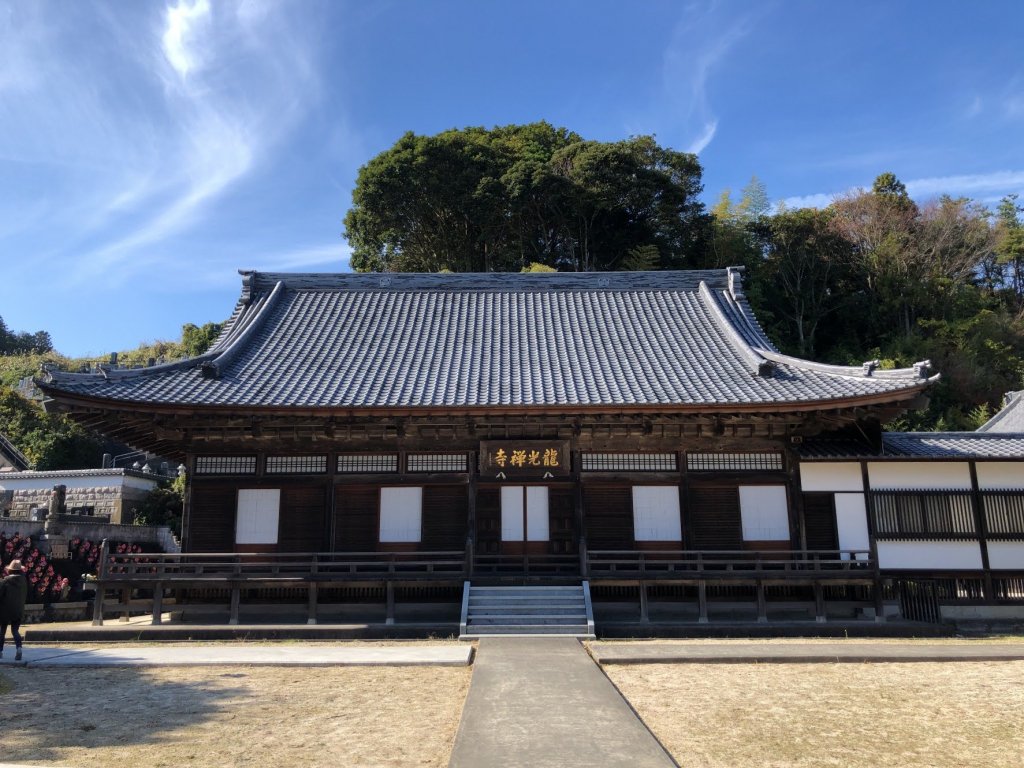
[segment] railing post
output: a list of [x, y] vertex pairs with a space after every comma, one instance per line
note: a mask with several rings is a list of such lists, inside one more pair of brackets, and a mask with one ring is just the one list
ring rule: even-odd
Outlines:
[[386, 619], [385, 623], [392, 626], [395, 622], [395, 606], [394, 585], [392, 581], [388, 580], [386, 583]]
[[473, 573], [474, 563], [474, 548], [473, 537], [469, 536], [466, 541], [465, 554], [465, 570], [467, 577], [471, 577]]
[[698, 623], [703, 624], [708, 623], [707, 589], [705, 580], [702, 579], [698, 581], [698, 602], [699, 612]]
[[151, 623], [154, 625], [158, 625], [162, 623], [162, 609], [163, 587], [162, 582], [159, 582], [155, 585], [153, 594], [152, 615]]
[[815, 609], [815, 620], [819, 623], [826, 623], [826, 618], [823, 594], [823, 588], [820, 580], [815, 580], [814, 585]]
[[767, 623], [767, 611], [764, 581], [759, 578], [756, 583], [757, 605], [757, 609], [758, 613], [757, 618], [758, 623]]
[[229, 625], [238, 625], [239, 621], [240, 597], [240, 587], [236, 585], [231, 587]]
[[102, 626], [104, 619], [104, 611], [105, 589], [103, 585], [108, 572], [109, 542], [105, 537], [101, 543], [99, 562], [94, 600], [94, 608], [92, 625], [97, 626]]
[[128, 623], [130, 620], [130, 612], [131, 590], [130, 586], [123, 587], [121, 592], [122, 596], [123, 607], [122, 611], [121, 622]]
[[645, 624], [649, 622], [648, 596], [646, 583], [640, 580], [639, 585], [640, 611], [640, 622]]
[[579, 543], [580, 568], [581, 576], [585, 579], [589, 577], [589, 573], [588, 554], [586, 540], [585, 536], [580, 536]]
[[317, 584], [318, 570], [318, 555], [314, 552], [310, 570], [310, 579], [308, 597], [308, 606], [307, 625], [315, 625], [317, 621], [318, 583]]

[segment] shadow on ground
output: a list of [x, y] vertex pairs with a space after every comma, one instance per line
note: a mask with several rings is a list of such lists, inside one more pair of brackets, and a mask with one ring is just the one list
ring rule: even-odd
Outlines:
[[[155, 744], [222, 713], [228, 702], [248, 697], [251, 692], [244, 684], [245, 672], [195, 668], [190, 672], [196, 679], [171, 681], [159, 678], [150, 670], [137, 667], [70, 668], [22, 668], [6, 667], [0, 673], [0, 689], [8, 688], [0, 700], [0, 720], [3, 724], [3, 760], [9, 762], [42, 761], [62, 762], [65, 748], [92, 748]], [[197, 757], [203, 745], [196, 744]]]

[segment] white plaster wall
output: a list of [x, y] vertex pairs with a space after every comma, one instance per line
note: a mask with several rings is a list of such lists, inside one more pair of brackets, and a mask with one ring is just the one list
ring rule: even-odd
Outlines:
[[1024, 461], [1020, 462], [977, 462], [976, 467], [979, 489], [984, 490], [1024, 489]]
[[989, 567], [994, 570], [1024, 570], [1024, 542], [1014, 542], [988, 541]]
[[868, 464], [870, 486], [872, 490], [899, 489], [949, 490], [970, 490], [971, 486], [969, 467], [968, 462], [872, 462]]
[[883, 569], [931, 569], [954, 570], [980, 570], [982, 566], [980, 545], [976, 542], [918, 541], [888, 541], [877, 543], [879, 566]]
[[839, 548], [846, 550], [870, 550], [870, 542], [868, 530], [865, 497], [863, 493], [835, 493], [835, 503]]
[[801, 462], [800, 467], [800, 474], [801, 490], [806, 491], [840, 491], [863, 492], [863, 486], [860, 462]]

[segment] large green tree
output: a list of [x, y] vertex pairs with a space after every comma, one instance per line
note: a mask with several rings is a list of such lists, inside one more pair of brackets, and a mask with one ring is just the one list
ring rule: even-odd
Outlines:
[[431, 137], [408, 133], [360, 169], [351, 208], [345, 220], [346, 235], [352, 247], [352, 266], [361, 271], [513, 271], [537, 262], [562, 270], [609, 270], [653, 262], [663, 267], [697, 266], [706, 243], [708, 220], [698, 196], [701, 190], [701, 169], [695, 156], [662, 147], [649, 135], [614, 142], [589, 141], [570, 131], [541, 122], [528, 125], [450, 130]]

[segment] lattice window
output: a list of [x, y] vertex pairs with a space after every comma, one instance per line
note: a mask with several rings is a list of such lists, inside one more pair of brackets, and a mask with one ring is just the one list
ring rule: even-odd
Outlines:
[[408, 454], [407, 459], [407, 471], [411, 473], [418, 472], [468, 472], [468, 461], [467, 454], [462, 453], [456, 454], [421, 453], [419, 454]]
[[691, 471], [783, 471], [783, 458], [781, 453], [770, 452], [768, 453], [687, 453], [687, 469]]
[[878, 491], [872, 493], [873, 518], [876, 535], [880, 538], [974, 536], [976, 530], [969, 492], [943, 491]]
[[582, 453], [582, 471], [621, 471], [642, 472], [677, 471], [677, 459], [675, 453]]
[[1012, 491], [982, 491], [981, 498], [986, 520], [987, 533], [990, 538], [1019, 538], [1024, 536], [1024, 491], [1014, 490]]
[[338, 456], [336, 471], [340, 473], [398, 473], [399, 458], [397, 452], [389, 454], [343, 454]]
[[266, 473], [271, 474], [324, 474], [327, 470], [327, 455], [307, 455], [303, 456], [268, 456], [266, 462]]
[[256, 474], [257, 466], [257, 459], [255, 455], [249, 456], [197, 456], [195, 462], [195, 474], [200, 475], [239, 475]]

